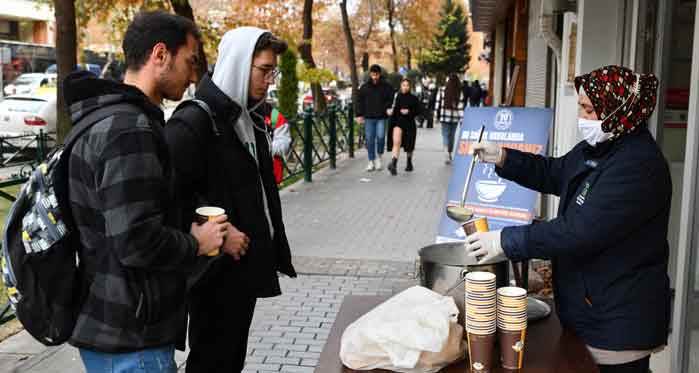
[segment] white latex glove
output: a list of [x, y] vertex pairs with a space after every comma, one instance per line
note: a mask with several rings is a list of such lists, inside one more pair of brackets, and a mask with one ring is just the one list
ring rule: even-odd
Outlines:
[[493, 163], [501, 166], [504, 160], [504, 152], [502, 148], [498, 145], [494, 143], [490, 142], [481, 142], [473, 145], [472, 152], [478, 156], [481, 162], [488, 163]]
[[485, 232], [477, 232], [467, 237], [464, 245], [468, 256], [479, 258], [478, 264], [487, 264], [507, 259], [501, 244], [501, 230], [497, 231]]

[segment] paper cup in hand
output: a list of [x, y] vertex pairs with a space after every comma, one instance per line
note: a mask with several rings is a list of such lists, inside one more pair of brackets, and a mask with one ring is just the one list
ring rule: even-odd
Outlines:
[[[206, 207], [201, 207], [195, 210], [195, 220], [197, 224], [202, 225], [209, 221], [214, 219], [225, 214], [225, 210], [219, 207], [205, 206]], [[208, 256], [216, 256], [220, 254], [220, 249], [216, 249], [206, 254]]]

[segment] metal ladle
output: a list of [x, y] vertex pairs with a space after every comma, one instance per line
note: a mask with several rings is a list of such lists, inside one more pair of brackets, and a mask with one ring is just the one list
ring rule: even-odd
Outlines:
[[[468, 172], [459, 206], [447, 206], [446, 211], [448, 217], [461, 224], [471, 219], [474, 214], [473, 210], [465, 207], [465, 202], [468, 192], [474, 168], [477, 161], [477, 156], [474, 152], [471, 164]], [[485, 125], [482, 125], [478, 139], [478, 144], [482, 141]]]

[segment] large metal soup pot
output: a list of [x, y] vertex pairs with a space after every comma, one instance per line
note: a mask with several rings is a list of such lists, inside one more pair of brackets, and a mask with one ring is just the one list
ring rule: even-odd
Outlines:
[[450, 288], [459, 283], [468, 272], [483, 271], [492, 273], [496, 275], [497, 288], [509, 285], [509, 261], [505, 260], [491, 264], [477, 265], [475, 259], [466, 255], [464, 243], [445, 243], [435, 244], [424, 247], [419, 250], [419, 261], [417, 271], [421, 285], [436, 292], [453, 297], [460, 312], [459, 319], [462, 323], [465, 312], [465, 286], [456, 286], [449, 294], [445, 294]]

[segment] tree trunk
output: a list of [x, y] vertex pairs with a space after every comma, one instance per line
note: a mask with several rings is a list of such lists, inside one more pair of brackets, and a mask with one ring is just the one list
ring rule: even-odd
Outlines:
[[[189, 19], [196, 24], [196, 22], [191, 5], [190, 5], [188, 0], [170, 0], [170, 3], [173, 9], [176, 14], [184, 17]], [[199, 71], [197, 75], [199, 81], [208, 71], [208, 64], [206, 55], [204, 49], [203, 43], [200, 43], [199, 48], [199, 58], [200, 60]]]
[[406, 46], [405, 48], [406, 58], [407, 63], [406, 61], [407, 68], [408, 70], [412, 70], [412, 52], [410, 48], [411, 47]]
[[347, 13], [347, 0], [342, 0], [340, 4], [343, 28], [348, 50], [348, 62], [351, 76], [352, 90], [352, 101], [356, 111], [356, 107], [358, 99], [359, 80], [358, 78], [355, 54], [355, 48]]
[[370, 56], [369, 55], [369, 40], [372, 33], [375, 22], [376, 16], [374, 0], [368, 0], [369, 8], [369, 14], [370, 18], [366, 33], [363, 35], [359, 35], [360, 39], [361, 39], [364, 50], [362, 54], [361, 62], [363, 73], [368, 73]]
[[[317, 68], [312, 55], [312, 43], [313, 29], [312, 16], [313, 0], [304, 0], [303, 21], [303, 39], [298, 49], [302, 59], [308, 68]], [[314, 100], [314, 108], [316, 112], [320, 112], [325, 111], [326, 107], [325, 98], [323, 94], [322, 89], [319, 83], [312, 83], [311, 88]]]
[[77, 39], [76, 16], [74, 0], [55, 0], [54, 4], [56, 24], [56, 50], [58, 81], [60, 82], [57, 86], [57, 139], [58, 143], [62, 143], [72, 126], [69, 113], [68, 108], [64, 100], [63, 87], [62, 83], [69, 73], [75, 69], [77, 62]]
[[393, 72], [397, 73], [399, 69], [398, 66], [398, 57], [396, 48], [395, 33], [395, 5], [394, 0], [387, 0], [388, 22], [390, 33], [391, 44], [392, 52]]

